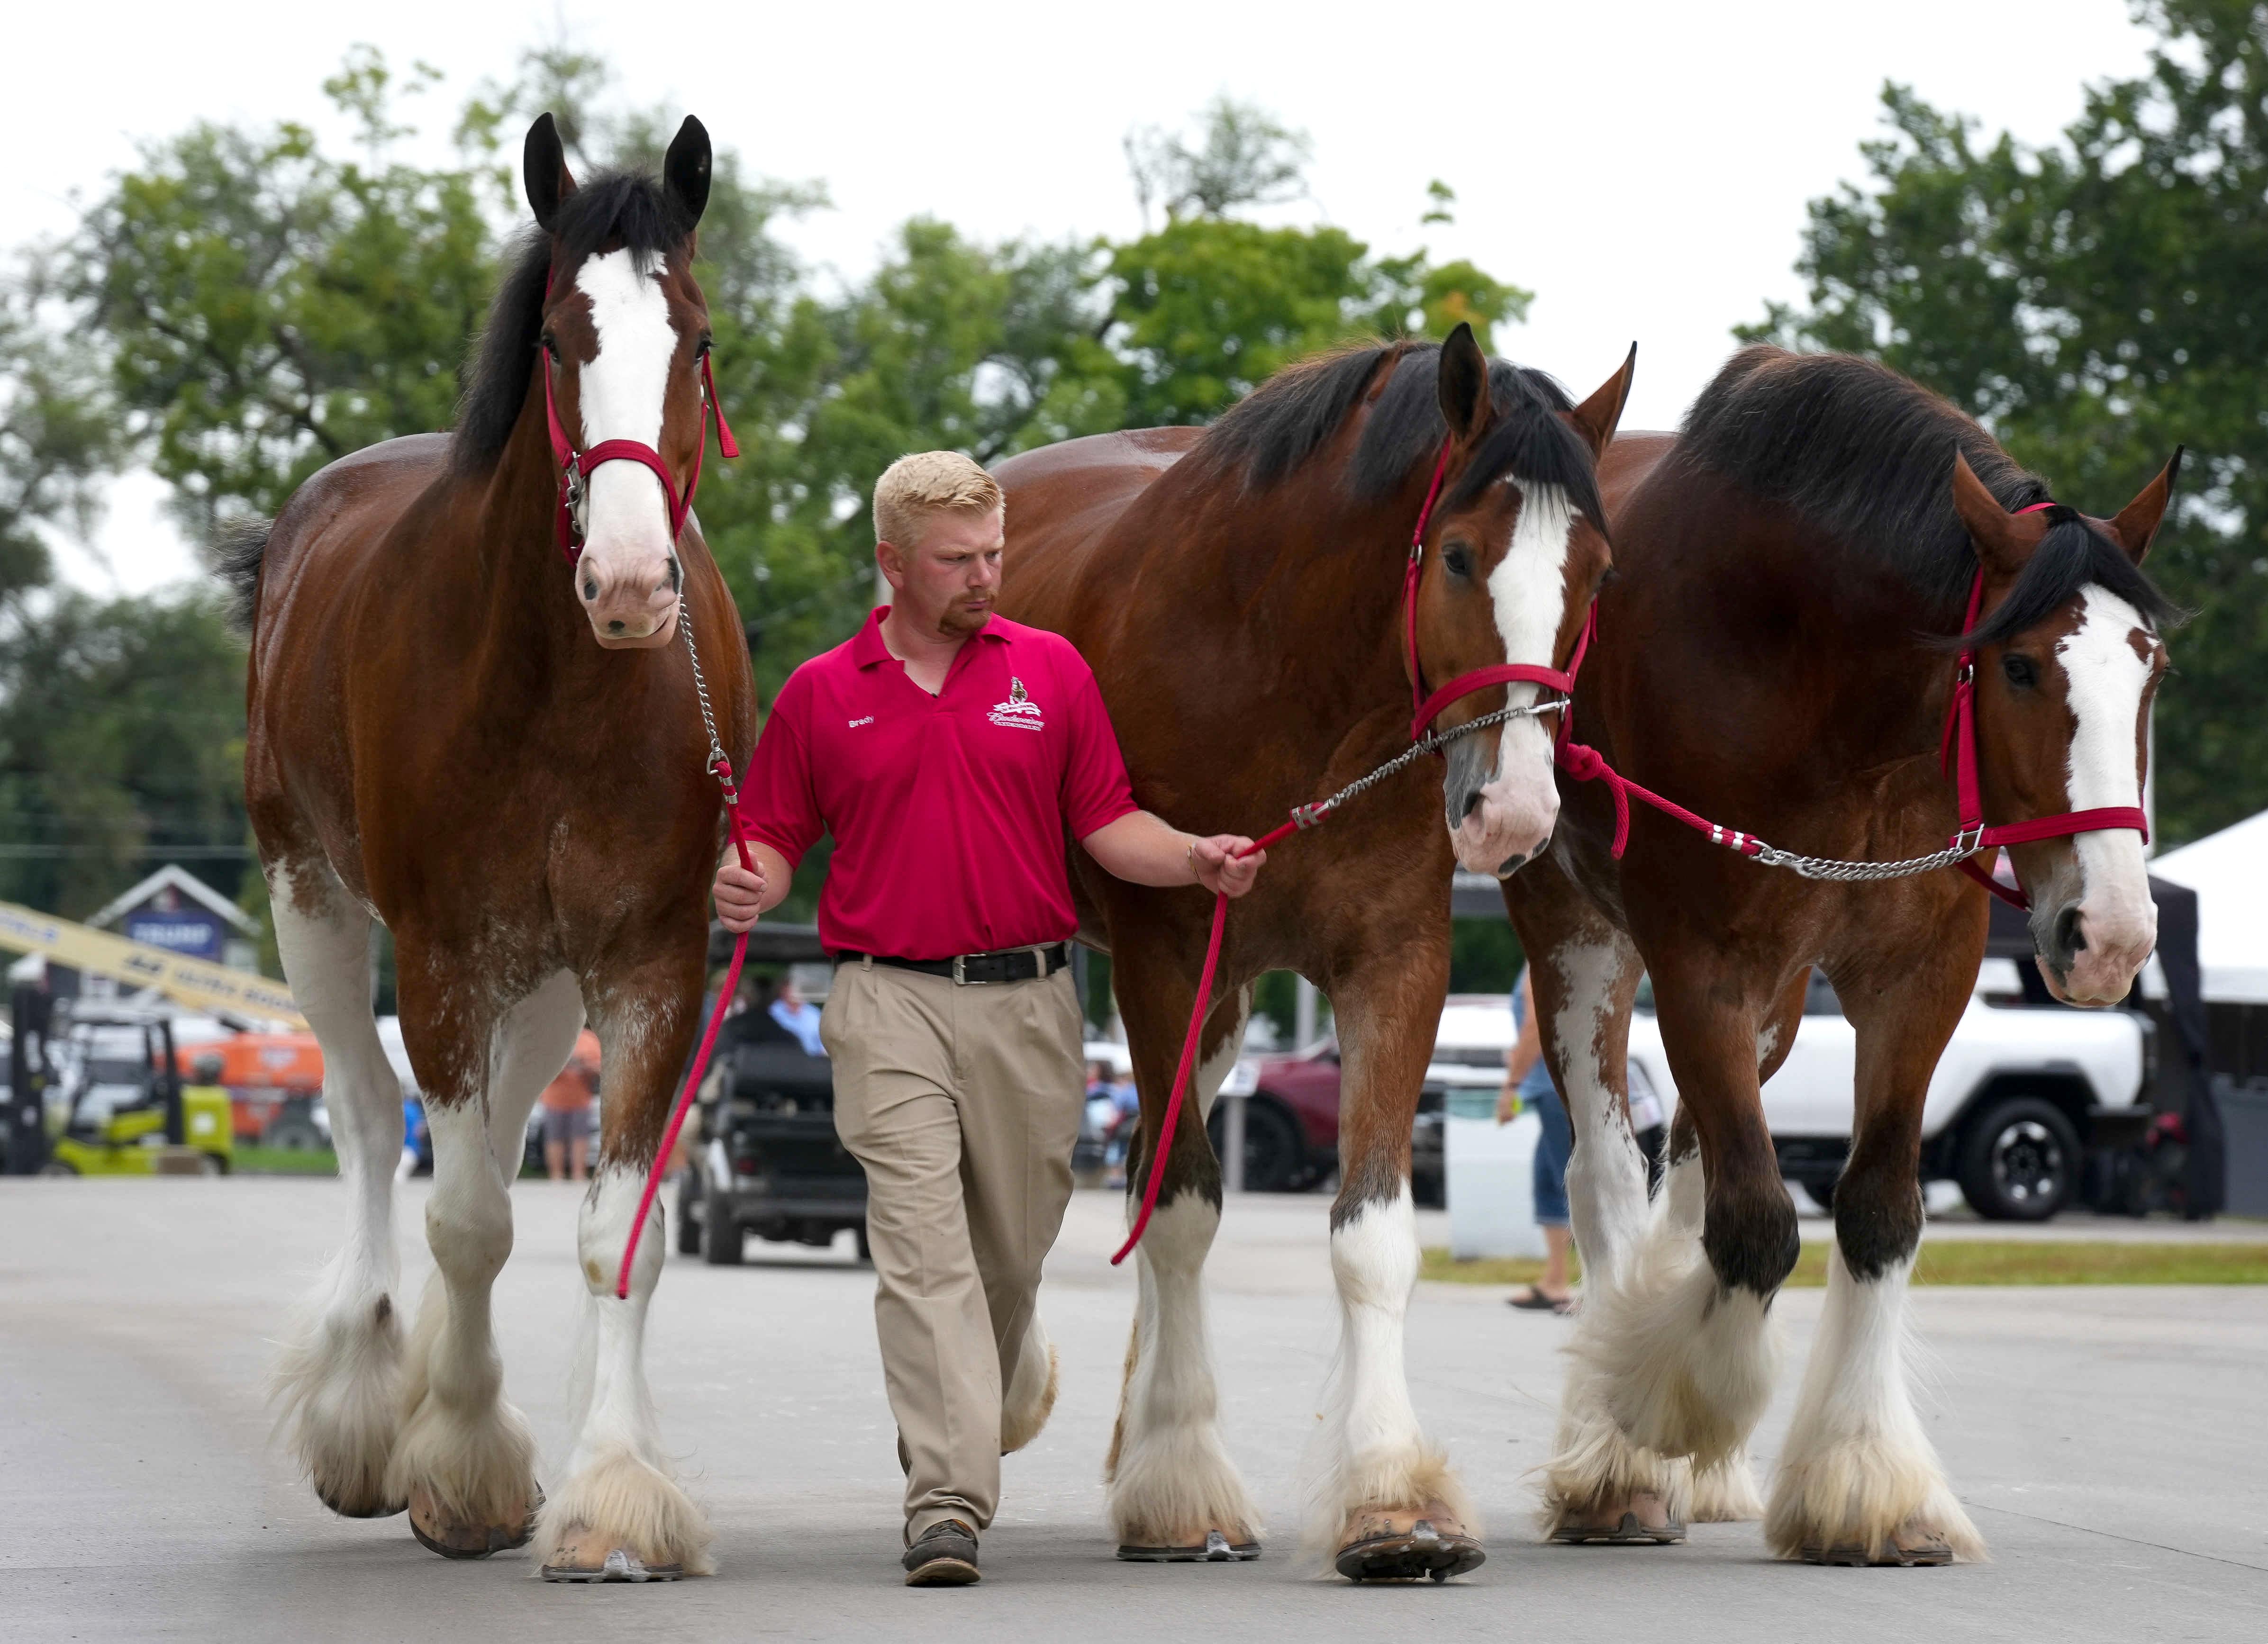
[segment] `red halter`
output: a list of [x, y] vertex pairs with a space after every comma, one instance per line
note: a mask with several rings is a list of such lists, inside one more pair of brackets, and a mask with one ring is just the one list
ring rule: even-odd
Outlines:
[[715, 388], [710, 355], [702, 354], [703, 424], [689, 480], [681, 496], [668, 466], [653, 447], [630, 439], [606, 440], [579, 453], [569, 439], [556, 407], [552, 375], [557, 359], [546, 346], [543, 381], [549, 442], [561, 472], [555, 521], [555, 542], [571, 567], [578, 561], [583, 540], [574, 515], [585, 498], [590, 474], [606, 462], [625, 460], [639, 463], [653, 473], [661, 485], [669, 510], [672, 545], [677, 541], [698, 487], [709, 420], [713, 415], [722, 457], [735, 459], [740, 451], [725, 420]]
[[1490, 686], [1517, 682], [1535, 684], [1570, 697], [1592, 630], [1587, 619], [1565, 672], [1538, 664], [1506, 663], [1485, 666], [1458, 675], [1428, 696], [1418, 649], [1416, 605], [1426, 532], [1444, 481], [1451, 448], [1445, 441], [1416, 525], [1407, 563], [1403, 594], [1407, 658], [1413, 694], [1412, 741], [1420, 740], [1435, 719], [1454, 701]]
[[[1998, 826], [1984, 826], [1978, 774], [1974, 705], [1975, 651], [1964, 648], [1959, 656], [1940, 746], [1940, 767], [1955, 778], [1961, 825], [1950, 843], [1973, 843], [1980, 852], [1996, 853], [2000, 847], [2099, 830], [2132, 828], [2149, 840], [2148, 815], [2137, 806], [2102, 807], [2057, 814]], [[2004, 901], [2024, 910], [2030, 906], [2027, 893], [2005, 885], [1971, 856], [1956, 864], [1960, 870]], [[1962, 632], [1974, 630], [1981, 611], [1984, 575], [1980, 565], [1969, 600]], [[2020, 515], [2054, 507], [2051, 501], [2017, 510]]]

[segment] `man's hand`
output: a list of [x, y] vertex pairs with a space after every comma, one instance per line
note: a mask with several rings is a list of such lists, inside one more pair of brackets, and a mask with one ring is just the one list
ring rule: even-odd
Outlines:
[[1259, 870], [1267, 860], [1264, 851], [1248, 856], [1239, 855], [1251, 847], [1253, 840], [1242, 836], [1219, 835], [1193, 840], [1189, 849], [1189, 862], [1197, 882], [1212, 893], [1233, 899], [1243, 897], [1254, 887]]
[[1510, 1123], [1518, 1116], [1524, 1105], [1517, 1081], [1507, 1078], [1502, 1085], [1496, 1106], [1496, 1121], [1500, 1127]]
[[753, 870], [741, 868], [736, 860], [729, 859], [719, 868], [713, 888], [713, 895], [719, 921], [734, 935], [746, 934], [757, 921], [769, 884], [760, 861]]

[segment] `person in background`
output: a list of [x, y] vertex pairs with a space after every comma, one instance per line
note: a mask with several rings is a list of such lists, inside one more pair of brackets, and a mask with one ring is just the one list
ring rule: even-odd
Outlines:
[[570, 1180], [579, 1183], [586, 1179], [593, 1104], [598, 1070], [585, 1055], [580, 1040], [558, 1075], [542, 1091], [544, 1149], [548, 1175], [552, 1181]]
[[1515, 1309], [1567, 1314], [1573, 1305], [1569, 1283], [1570, 1229], [1565, 1172], [1572, 1149], [1572, 1127], [1543, 1052], [1540, 1028], [1535, 1012], [1529, 968], [1523, 966], [1512, 999], [1517, 1037], [1505, 1056], [1506, 1074], [1498, 1107], [1498, 1124], [1509, 1123], [1525, 1105], [1536, 1112], [1542, 1127], [1534, 1156], [1532, 1195], [1536, 1220], [1544, 1234], [1547, 1250], [1544, 1271], [1538, 1280], [1507, 1299]]
[[801, 1044], [806, 1054], [821, 1058], [826, 1054], [821, 1035], [821, 1012], [801, 996], [792, 974], [782, 977], [769, 1010], [772, 1019], [793, 1034]]

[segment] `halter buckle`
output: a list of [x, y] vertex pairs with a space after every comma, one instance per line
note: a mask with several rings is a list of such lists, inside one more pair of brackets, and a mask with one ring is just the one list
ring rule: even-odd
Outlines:
[[565, 497], [571, 521], [578, 532], [582, 527], [581, 514], [584, 507], [586, 493], [579, 453], [571, 452], [564, 472]]
[[1983, 839], [1987, 826], [1980, 821], [1972, 827], [1966, 827], [1957, 830], [1952, 846], [1964, 856], [1972, 855], [1983, 848]]
[[1327, 803], [1316, 802], [1295, 806], [1291, 812], [1291, 818], [1297, 828], [1303, 831], [1321, 826], [1329, 815], [1330, 808]]
[[1975, 678], [1975, 666], [1973, 659], [1964, 656], [1958, 664], [1955, 681], [1956, 688], [1972, 685]]

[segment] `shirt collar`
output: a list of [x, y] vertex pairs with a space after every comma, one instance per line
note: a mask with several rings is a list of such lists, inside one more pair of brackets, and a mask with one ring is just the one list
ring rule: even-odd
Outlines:
[[[852, 642], [851, 657], [855, 667], [865, 670], [893, 658], [880, 632], [882, 622], [887, 616], [891, 607], [884, 605], [874, 608]], [[978, 633], [977, 638], [1005, 643], [1010, 640], [997, 613]]]

